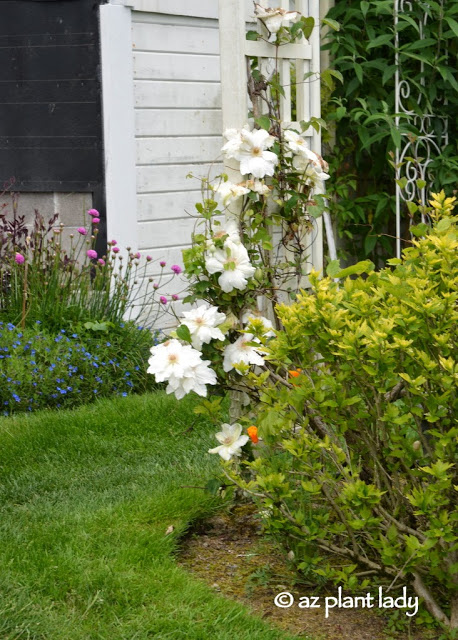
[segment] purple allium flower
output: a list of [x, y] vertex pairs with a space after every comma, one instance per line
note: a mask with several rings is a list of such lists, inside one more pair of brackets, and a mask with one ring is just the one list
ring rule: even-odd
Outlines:
[[104, 261], [101, 257], [99, 260], [98, 258], [98, 264], [102, 266], [104, 266], [106, 264], [105, 261], [105, 259]]
[[136, 252], [134, 256], [134, 258], [139, 259], [141, 258], [141, 256], [140, 252]]
[[166, 262], [164, 261], [160, 261], [160, 265], [162, 268], [166, 266]]
[[165, 305], [166, 303], [167, 305], [167, 298], [164, 296], [160, 296], [160, 302]]
[[146, 258], [147, 262], [148, 262], [152, 261], [152, 257], [149, 255], [147, 255]]
[[112, 252], [116, 254], [117, 253], [120, 251], [119, 247], [113, 247]]
[[159, 284], [158, 283], [154, 283], [153, 286], [154, 289], [158, 289], [159, 288]]
[[97, 252], [95, 250], [89, 249], [86, 253], [87, 256], [91, 259], [97, 259]]
[[78, 233], [79, 233], [84, 236], [87, 235], [87, 230], [83, 227], [81, 227], [77, 229]]
[[94, 218], [99, 218], [100, 214], [99, 213], [96, 209], [91, 209], [87, 211], [88, 215]]
[[108, 243], [111, 244], [113, 246], [117, 245], [117, 241], [113, 239], [114, 240], [112, 240]]
[[100, 219], [95, 217], [92, 219], [92, 223], [94, 224], [98, 224], [100, 221]]
[[179, 300], [179, 296], [175, 294], [174, 294], [171, 297], [173, 298], [171, 299], [175, 301]]
[[179, 274], [182, 272], [182, 268], [178, 265], [173, 265], [172, 264], [171, 269], [174, 273], [178, 275]]
[[25, 257], [21, 254], [20, 253], [16, 253], [15, 256], [15, 262], [18, 264], [23, 264], [25, 261]]

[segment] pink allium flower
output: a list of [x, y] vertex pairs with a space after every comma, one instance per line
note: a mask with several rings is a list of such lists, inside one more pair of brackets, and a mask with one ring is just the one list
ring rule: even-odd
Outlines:
[[96, 209], [91, 209], [87, 211], [88, 215], [94, 218], [99, 218], [100, 214], [99, 213]]
[[111, 244], [112, 246], [116, 246], [117, 245], [117, 241], [116, 240], [112, 240], [108, 243]]
[[98, 224], [100, 221], [100, 219], [95, 217], [92, 219], [92, 223], [94, 224]]
[[112, 252], [116, 254], [117, 253], [119, 253], [120, 249], [119, 247], [113, 247], [112, 250]]
[[99, 260], [98, 258], [98, 264], [102, 266], [104, 266], [106, 264], [105, 261], [105, 259], [104, 261], [101, 257]]
[[77, 229], [78, 233], [79, 233], [84, 236], [87, 235], [87, 230], [83, 227], [81, 227]]
[[165, 261], [161, 261], [160, 264], [160, 265], [162, 268], [166, 266], [166, 262]]
[[97, 252], [95, 250], [89, 249], [86, 253], [87, 256], [91, 259], [97, 259]]
[[178, 275], [179, 274], [182, 272], [182, 268], [178, 265], [173, 265], [172, 264], [171, 269], [174, 273]]
[[154, 283], [153, 286], [154, 289], [158, 289], [159, 288], [159, 284], [158, 283]]
[[140, 252], [136, 252], [134, 256], [135, 259], [140, 259], [141, 257], [141, 256]]
[[25, 257], [21, 254], [20, 253], [16, 253], [15, 256], [15, 262], [18, 264], [23, 264], [25, 261]]
[[173, 298], [171, 299], [175, 301], [179, 300], [179, 296], [175, 294], [174, 294], [171, 297]]
[[167, 305], [167, 298], [164, 296], [160, 296], [160, 302], [165, 305], [166, 303]]
[[149, 255], [147, 255], [146, 258], [147, 262], [148, 262], [152, 261], [152, 257]]

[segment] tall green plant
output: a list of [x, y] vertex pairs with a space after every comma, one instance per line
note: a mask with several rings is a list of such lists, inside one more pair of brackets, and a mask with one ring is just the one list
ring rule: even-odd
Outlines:
[[[338, 0], [326, 17], [340, 21], [341, 30], [330, 32], [324, 49], [330, 50], [333, 68], [342, 74], [344, 82], [333, 86], [329, 102], [324, 105], [325, 118], [335, 124], [335, 142], [326, 153], [329, 161], [331, 178], [327, 184], [332, 209], [347, 252], [359, 258], [370, 257], [376, 263], [394, 254], [394, 177], [394, 172], [387, 161], [390, 153], [401, 146], [401, 134], [407, 134], [414, 143], [420, 133], [418, 119], [402, 116], [399, 128], [395, 122], [395, 54], [394, 0]], [[444, 116], [448, 121], [450, 143], [429, 166], [432, 191], [442, 188], [450, 192], [458, 183], [457, 123], [458, 85], [456, 74], [458, 31], [458, 4], [451, 2], [413, 2], [410, 13], [400, 12], [397, 29], [399, 40], [399, 66], [401, 77], [408, 78], [412, 91], [411, 96], [403, 101], [406, 107], [417, 115], [434, 114], [427, 125], [438, 135], [444, 130]], [[418, 21], [423, 22], [421, 38]], [[416, 155], [413, 146], [411, 156]]]

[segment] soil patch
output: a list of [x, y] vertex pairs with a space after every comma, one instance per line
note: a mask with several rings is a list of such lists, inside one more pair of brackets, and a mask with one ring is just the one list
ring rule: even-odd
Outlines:
[[[324, 599], [327, 595], [336, 596], [332, 591], [321, 591], [297, 584], [297, 576], [288, 564], [288, 560], [281, 548], [261, 535], [261, 524], [251, 506], [241, 505], [226, 513], [220, 513], [209, 520], [199, 523], [183, 540], [182, 551], [178, 561], [180, 565], [226, 596], [244, 603], [259, 616], [269, 620], [271, 624], [295, 634], [301, 639], [320, 640], [435, 640], [439, 633], [419, 632], [412, 620], [410, 632], [387, 631], [388, 619], [377, 609], [334, 609], [329, 612], [329, 617], [325, 619]], [[275, 606], [274, 599], [277, 594], [285, 591], [290, 592], [298, 603], [300, 597], [320, 596], [321, 608], [299, 609], [296, 605], [283, 609]]]

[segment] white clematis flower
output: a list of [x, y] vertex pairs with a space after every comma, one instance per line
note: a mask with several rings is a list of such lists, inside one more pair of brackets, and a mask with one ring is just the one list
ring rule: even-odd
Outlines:
[[252, 334], [247, 333], [240, 336], [235, 343], [230, 344], [226, 347], [224, 352], [223, 367], [224, 371], [228, 372], [232, 370], [236, 364], [244, 363], [250, 365], [257, 365], [262, 366], [264, 363], [264, 359], [259, 352], [263, 350], [248, 343], [259, 342]]
[[272, 33], [277, 33], [282, 26], [287, 26], [288, 22], [296, 19], [298, 12], [290, 11], [279, 8], [267, 8], [255, 2], [255, 14], [258, 19], [262, 20], [268, 30]]
[[199, 395], [205, 397], [207, 393], [206, 384], [217, 384], [216, 373], [209, 368], [210, 361], [202, 361], [200, 352], [189, 345], [183, 345], [177, 339], [172, 339], [151, 348], [151, 356], [148, 361], [149, 366], [147, 372], [153, 374], [158, 382], [168, 381], [167, 394], [174, 393], [177, 399], [182, 399], [189, 391], [194, 391]]
[[246, 187], [250, 190], [264, 196], [268, 195], [272, 192], [272, 187], [270, 187], [263, 182], [257, 179], [252, 180], [247, 180], [245, 183]]
[[227, 238], [224, 244], [224, 248], [215, 250], [211, 255], [207, 257], [205, 265], [208, 273], [212, 274], [221, 273], [218, 282], [224, 292], [229, 293], [235, 289], [244, 290], [248, 284], [247, 279], [254, 276], [256, 269], [250, 264], [248, 253], [246, 249], [242, 244], [238, 244]]
[[[296, 132], [292, 130], [285, 130], [284, 133], [284, 137], [291, 151], [295, 153], [302, 153], [307, 154], [308, 150], [309, 151], [306, 140], [300, 135]], [[315, 156], [317, 155], [313, 154]]]
[[242, 435], [242, 428], [240, 424], [236, 423], [232, 425], [224, 423], [226, 424], [222, 424], [222, 430], [215, 435], [216, 438], [221, 444], [213, 449], [209, 449], [209, 453], [214, 454], [219, 454], [223, 460], [229, 461], [234, 456], [241, 456], [241, 448], [248, 442], [249, 438], [247, 435]]
[[235, 155], [239, 150], [242, 144], [241, 131], [233, 128], [224, 130], [223, 136], [227, 139], [227, 141], [222, 148], [222, 152], [225, 154], [228, 159], [235, 158]]
[[248, 310], [243, 314], [242, 318], [242, 322], [245, 326], [245, 329], [249, 327], [253, 320], [261, 321], [263, 326], [265, 330], [264, 337], [274, 337], [275, 335], [272, 322], [267, 318], [261, 315], [260, 311], [252, 311]]
[[232, 183], [227, 181], [220, 184], [215, 190], [221, 198], [221, 201], [224, 207], [228, 207], [231, 202], [237, 201], [241, 197], [249, 193], [249, 189], [242, 185]]
[[240, 162], [240, 172], [242, 175], [251, 174], [256, 178], [262, 178], [274, 175], [274, 169], [278, 161], [278, 156], [274, 153], [267, 151], [274, 143], [276, 139], [263, 129], [251, 131], [247, 129], [242, 129], [241, 134], [242, 143], [239, 148], [234, 154], [234, 158]]
[[[316, 160], [302, 154], [294, 156], [293, 161], [293, 166], [299, 171], [303, 173], [304, 177], [309, 179], [315, 185], [318, 181], [324, 181], [330, 178], [329, 174], [325, 173], [323, 169], [318, 156], [309, 150], [309, 153], [315, 155]], [[328, 166], [323, 160], [323, 165]]]
[[204, 302], [196, 309], [189, 311], [183, 312], [183, 319], [180, 324], [187, 326], [190, 332], [192, 340], [192, 346], [196, 349], [200, 350], [203, 344], [207, 344], [213, 339], [224, 340], [224, 335], [218, 327], [221, 324], [226, 320], [226, 315], [219, 312], [217, 307]]

